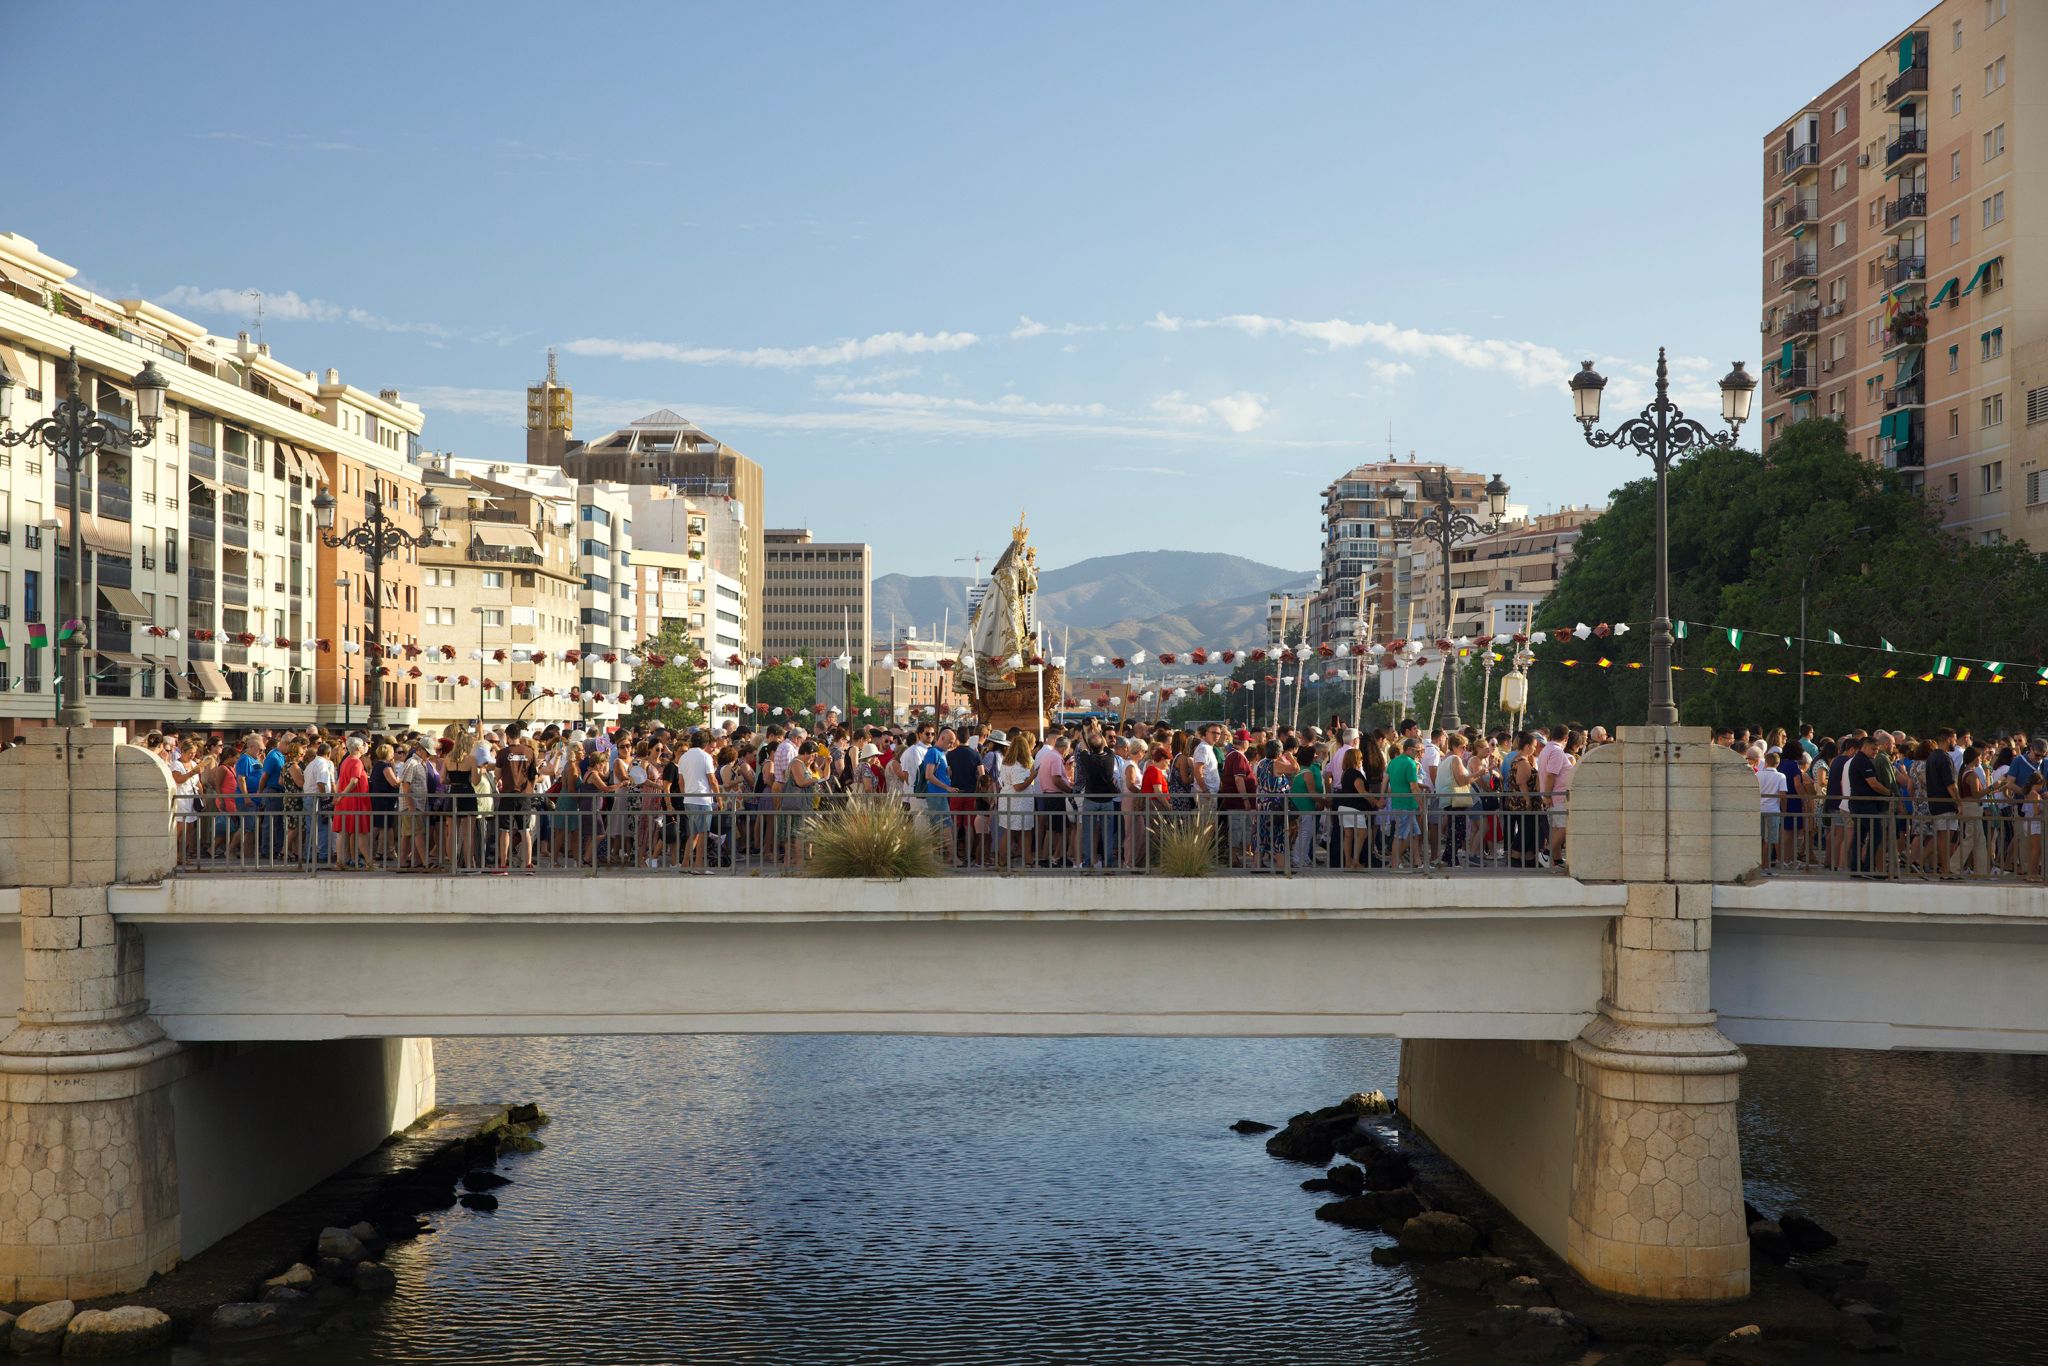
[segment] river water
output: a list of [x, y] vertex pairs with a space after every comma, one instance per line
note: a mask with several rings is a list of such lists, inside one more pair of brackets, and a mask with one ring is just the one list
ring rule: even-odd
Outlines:
[[[1071, 1040], [818, 1037], [444, 1040], [437, 1059], [444, 1101], [536, 1100], [555, 1117], [542, 1152], [508, 1157], [496, 1213], [447, 1212], [434, 1234], [391, 1253], [401, 1292], [362, 1335], [274, 1350], [280, 1360], [330, 1366], [375, 1362], [578, 1363], [730, 1362], [1462, 1363], [1488, 1361], [1463, 1331], [1471, 1306], [1418, 1291], [1408, 1273], [1369, 1262], [1374, 1237], [1315, 1221], [1300, 1169], [1225, 1127], [1240, 1116], [1272, 1121], [1364, 1088], [1393, 1090], [1398, 1046], [1391, 1040]], [[2017, 1366], [2045, 1359], [2048, 1184], [2039, 1156], [2048, 1121], [2048, 1064], [2039, 1059], [1755, 1049], [1743, 1088], [1744, 1157], [1751, 1201], [1771, 1211], [1796, 1201], [1904, 1288], [1911, 1359]]]

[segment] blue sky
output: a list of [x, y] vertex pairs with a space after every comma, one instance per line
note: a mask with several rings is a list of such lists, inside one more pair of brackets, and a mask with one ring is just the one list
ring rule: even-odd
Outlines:
[[[1503, 475], [1531, 507], [1595, 500], [1636, 472], [1625, 458], [1583, 447], [1561, 385], [1581, 354], [1603, 358], [1612, 410], [1641, 397], [1659, 343], [1679, 357], [1683, 396], [1705, 417], [1730, 359], [1757, 361], [1760, 136], [1926, 6], [1918, 0], [1814, 0], [1783, 42], [1784, 9], [1769, 3], [1066, 5], [351, 4], [314, 9], [81, 2], [24, 8], [9, 20], [11, 102], [50, 195], [31, 194], [25, 166], [0, 226], [32, 237], [106, 294], [154, 298], [230, 335], [266, 292], [265, 336], [281, 359], [426, 404], [428, 446], [477, 457], [519, 458], [522, 393], [557, 344], [586, 439], [659, 405], [682, 411], [767, 469], [766, 521], [874, 543], [878, 572], [967, 572], [955, 558], [996, 551], [1021, 506], [1047, 563], [1157, 547], [1227, 550], [1298, 568], [1314, 565], [1319, 489], [1355, 462], [1395, 449]], [[97, 59], [177, 75], [88, 92], [67, 52], [89, 31]]]

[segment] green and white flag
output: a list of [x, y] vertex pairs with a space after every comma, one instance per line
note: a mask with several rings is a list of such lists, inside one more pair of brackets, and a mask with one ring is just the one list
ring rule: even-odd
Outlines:
[[2005, 666], [2003, 662], [1995, 661], [1987, 661], [1985, 667], [1987, 671], [1994, 676], [2001, 675]]
[[1951, 657], [1941, 656], [1936, 659], [1933, 670], [1934, 674], [1941, 677], [1949, 677], [1953, 670], [1953, 661]]
[[1843, 639], [1837, 631], [1830, 629], [1827, 633], [1827, 637], [1828, 643], [1835, 645], [1840, 645], [1844, 643]]
[[1726, 628], [1726, 636], [1731, 647], [1740, 650], [1743, 637], [1743, 631], [1737, 628]]
[[1793, 638], [1788, 635], [1782, 637], [1785, 645], [1788, 649], [1793, 647]]
[[1881, 647], [1886, 652], [1896, 652], [1896, 647], [1886, 638], [1881, 637]]
[[1675, 637], [1678, 639], [1685, 639], [1688, 635], [1688, 624], [1685, 620], [1680, 620], [1675, 623]]

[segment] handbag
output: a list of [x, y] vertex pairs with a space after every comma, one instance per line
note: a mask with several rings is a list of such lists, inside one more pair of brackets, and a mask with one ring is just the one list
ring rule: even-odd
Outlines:
[[496, 808], [496, 781], [495, 770], [490, 768], [478, 768], [474, 774], [475, 803], [477, 814], [483, 817], [493, 816]]

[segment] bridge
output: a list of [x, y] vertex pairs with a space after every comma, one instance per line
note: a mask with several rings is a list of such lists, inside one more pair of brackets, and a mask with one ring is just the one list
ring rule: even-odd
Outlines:
[[1398, 1102], [1415, 1123], [1595, 1287], [1636, 1299], [1723, 1300], [1747, 1293], [1749, 1260], [1733, 1119], [1744, 1043], [2042, 1051], [2048, 1042], [2048, 900], [2037, 884], [1904, 885], [1815, 876], [1758, 878], [1757, 786], [1746, 766], [1698, 732], [1639, 728], [1588, 757], [1572, 785], [1571, 872], [1467, 876], [955, 877], [903, 882], [829, 881], [796, 877], [178, 875], [170, 843], [168, 773], [110, 731], [54, 732], [0, 758], [0, 906], [17, 923], [22, 952], [0, 956], [0, 1003], [19, 1021], [0, 1049], [0, 1154], [35, 1181], [0, 1181], [0, 1299], [98, 1295], [129, 1289], [335, 1169], [433, 1105], [431, 1035], [785, 1032], [1084, 1035], [1394, 1035], [1404, 1040]]

